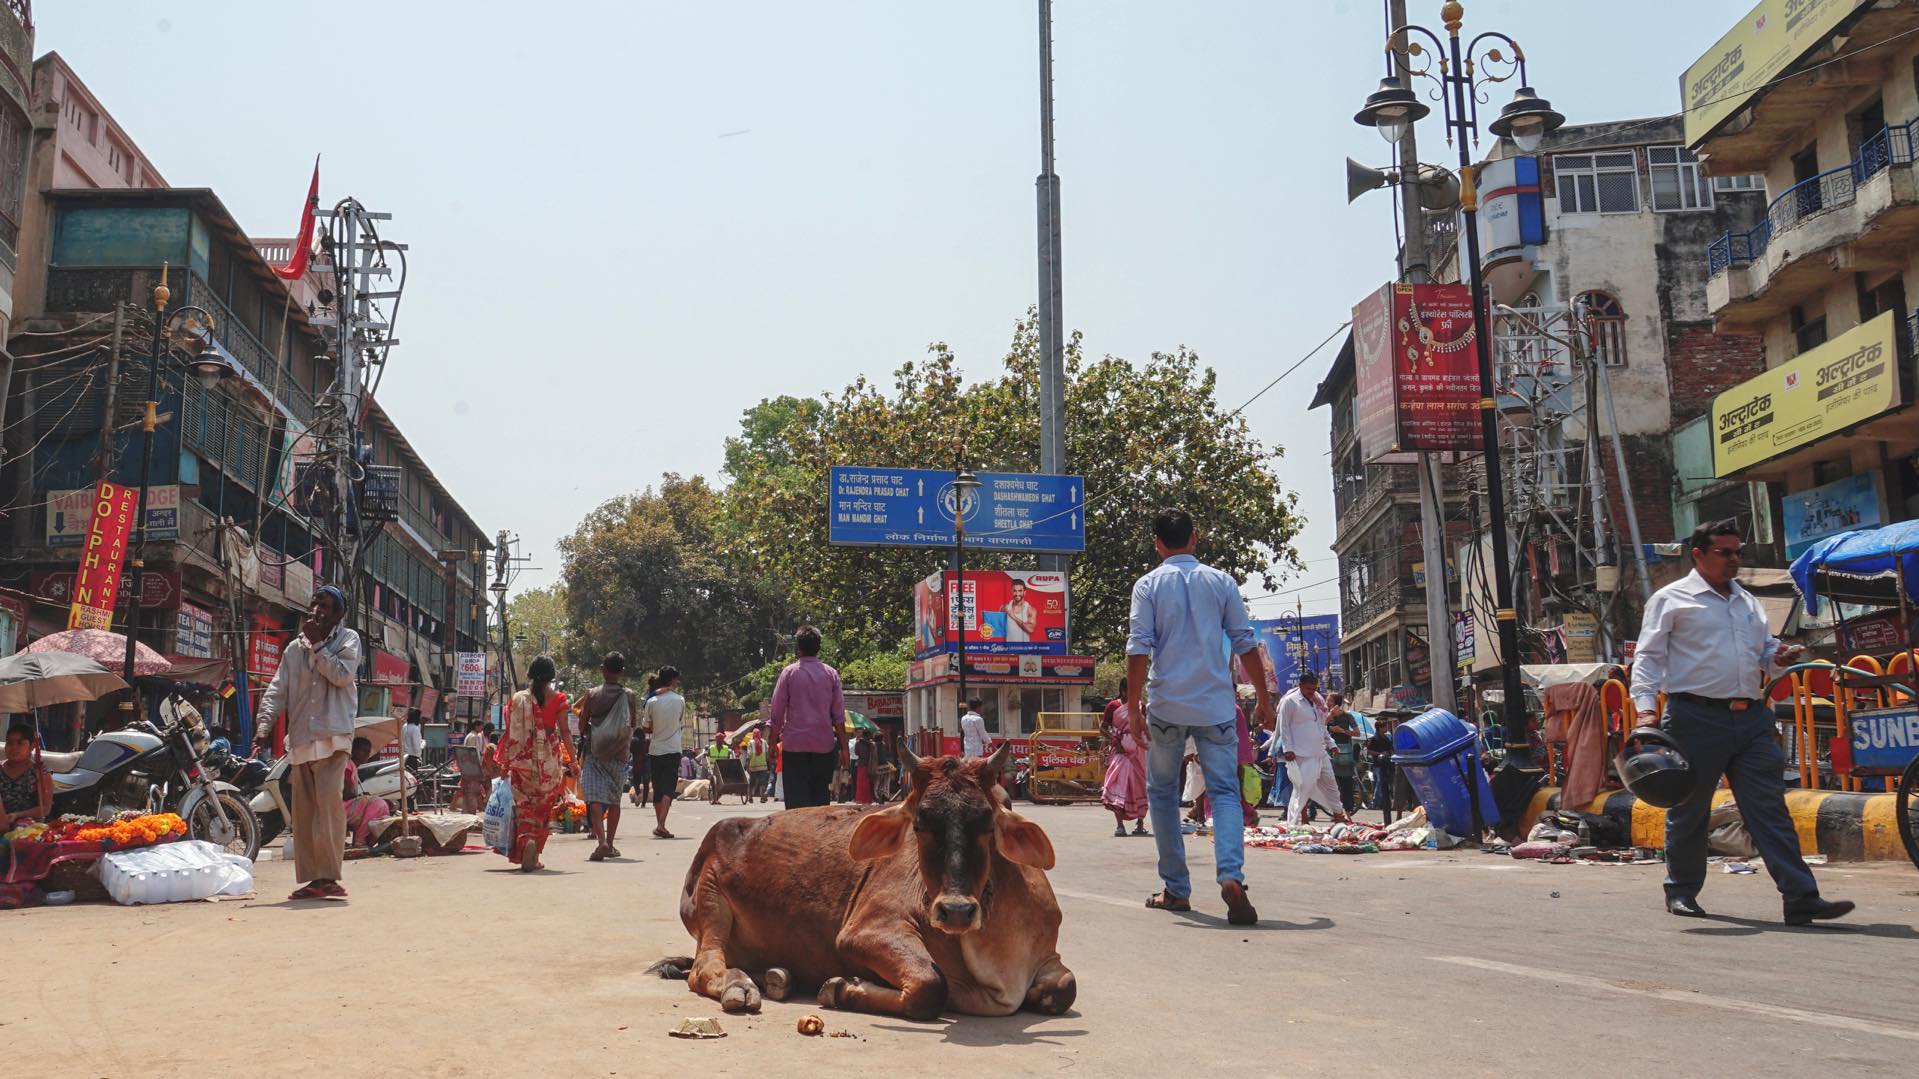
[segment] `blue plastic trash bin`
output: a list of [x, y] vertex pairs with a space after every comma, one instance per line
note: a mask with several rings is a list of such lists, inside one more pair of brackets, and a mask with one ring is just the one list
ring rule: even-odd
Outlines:
[[1477, 838], [1480, 830], [1474, 827], [1474, 802], [1475, 784], [1480, 822], [1489, 827], [1498, 817], [1488, 779], [1482, 764], [1475, 730], [1445, 710], [1434, 708], [1403, 725], [1395, 733], [1395, 765], [1404, 774], [1425, 809], [1430, 823], [1452, 835]]

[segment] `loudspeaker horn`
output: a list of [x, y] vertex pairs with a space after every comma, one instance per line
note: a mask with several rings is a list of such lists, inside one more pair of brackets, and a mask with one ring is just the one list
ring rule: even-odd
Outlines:
[[1346, 179], [1349, 204], [1362, 194], [1385, 186], [1392, 180], [1387, 172], [1365, 166], [1348, 157], [1346, 161]]

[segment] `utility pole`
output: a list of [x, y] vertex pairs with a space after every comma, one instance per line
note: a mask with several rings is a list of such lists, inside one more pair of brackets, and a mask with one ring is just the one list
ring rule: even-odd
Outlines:
[[[1431, 704], [1457, 714], [1454, 686], [1453, 640], [1447, 581], [1442, 479], [1435, 454], [1418, 453], [1417, 467], [1425, 577], [1428, 649], [1431, 674]], [[1417, 283], [1431, 280], [1424, 216], [1420, 194], [1420, 168], [1414, 124], [1408, 123], [1398, 143], [1400, 181], [1398, 193], [1402, 217], [1403, 240], [1399, 271], [1403, 281]], [[1391, 55], [1392, 73], [1403, 87], [1411, 88], [1411, 76], [1406, 64], [1405, 37], [1401, 34]], [[1388, 32], [1407, 23], [1405, 0], [1389, 0]]]
[[124, 325], [124, 302], [117, 300], [114, 306], [112, 335], [108, 359], [108, 375], [104, 391], [101, 419], [101, 428], [96, 469], [96, 481], [105, 481], [110, 475], [114, 465], [113, 437], [117, 422], [117, 393], [120, 374], [122, 344]]
[[[1038, 0], [1040, 47], [1040, 118], [1041, 170], [1037, 179], [1039, 299], [1038, 305], [1041, 448], [1040, 472], [1060, 476], [1066, 473], [1063, 334], [1061, 268], [1060, 183], [1054, 164], [1054, 147], [1051, 0]], [[1040, 568], [1065, 574], [1071, 561], [1066, 555], [1041, 555]]]

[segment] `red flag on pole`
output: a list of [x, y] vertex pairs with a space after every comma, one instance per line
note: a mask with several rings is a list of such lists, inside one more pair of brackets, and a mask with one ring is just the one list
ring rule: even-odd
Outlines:
[[317, 155], [307, 197], [302, 212], [298, 231], [289, 262], [283, 267], [275, 268], [276, 275], [285, 280], [297, 280], [306, 273], [311, 251], [319, 193], [319, 159]]

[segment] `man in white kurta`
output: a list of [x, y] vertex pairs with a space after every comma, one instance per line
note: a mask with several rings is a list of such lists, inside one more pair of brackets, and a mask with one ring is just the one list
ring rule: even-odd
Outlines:
[[1310, 804], [1317, 803], [1338, 821], [1351, 819], [1345, 813], [1333, 770], [1327, 726], [1328, 707], [1318, 692], [1318, 679], [1315, 672], [1308, 670], [1299, 675], [1298, 685], [1281, 700], [1278, 711], [1278, 732], [1292, 789], [1286, 817], [1288, 824], [1303, 824]]

